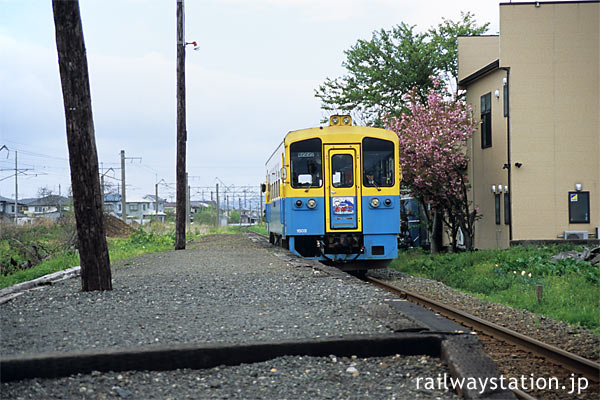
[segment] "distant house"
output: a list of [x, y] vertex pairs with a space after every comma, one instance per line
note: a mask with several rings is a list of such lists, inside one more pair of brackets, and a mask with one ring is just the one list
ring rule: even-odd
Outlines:
[[190, 210], [191, 214], [193, 214], [207, 210], [210, 208], [215, 208], [216, 206], [216, 202], [214, 201], [207, 201], [204, 200], [200, 201], [190, 201]]
[[158, 197], [158, 202], [155, 195], [148, 194], [142, 198], [149, 201], [149, 208], [144, 215], [145, 219], [155, 220], [159, 220], [160, 222], [164, 222], [166, 215], [164, 211], [165, 209], [166, 199]]
[[[142, 197], [146, 200], [150, 201], [150, 209], [154, 211], [156, 211], [157, 204], [156, 197], [155, 195], [151, 195], [149, 194]], [[166, 205], [166, 199], [165, 199], [158, 197], [158, 212], [160, 213], [164, 213], [165, 203]]]
[[165, 202], [164, 206], [164, 210], [162, 211], [172, 211], [174, 214], [176, 211], [176, 202]]
[[127, 199], [126, 197], [126, 213], [128, 222], [133, 221], [143, 224], [149, 222], [151, 214], [155, 214], [155, 211], [150, 208], [151, 201], [144, 198], [137, 198]]
[[[210, 208], [216, 208], [216, 201], [211, 201], [203, 200], [201, 201], [190, 201], [190, 213], [193, 214], [204, 211]], [[170, 210], [176, 213], [176, 202], [166, 202], [164, 206], [165, 210]]]
[[243, 224], [255, 224], [259, 222], [260, 218], [259, 213], [255, 210], [240, 210], [240, 223]]
[[122, 206], [122, 199], [120, 194], [111, 193], [104, 196], [104, 212], [115, 216], [121, 218]]
[[50, 195], [27, 202], [25, 206], [24, 213], [31, 218], [41, 218], [56, 219], [63, 215], [65, 211], [69, 209], [70, 200], [66, 197], [55, 195]]
[[[16, 200], [0, 196], [0, 219], [8, 219], [14, 221], [15, 213], [15, 201]], [[16, 210], [17, 208], [17, 220], [22, 221], [27, 217], [24, 213], [25, 204], [19, 201], [18, 200]]]

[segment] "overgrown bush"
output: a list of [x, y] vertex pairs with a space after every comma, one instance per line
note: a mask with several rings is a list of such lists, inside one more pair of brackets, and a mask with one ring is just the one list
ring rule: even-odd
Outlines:
[[19, 270], [31, 268], [52, 257], [73, 248], [75, 229], [74, 218], [65, 217], [56, 221], [46, 220], [38, 220], [33, 225], [17, 226], [9, 222], [0, 222], [0, 271], [1, 275], [7, 275]]

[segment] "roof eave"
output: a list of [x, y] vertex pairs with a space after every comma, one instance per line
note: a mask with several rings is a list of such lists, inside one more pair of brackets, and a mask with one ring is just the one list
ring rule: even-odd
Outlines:
[[469, 85], [475, 81], [492, 72], [499, 69], [499, 59], [498, 59], [487, 65], [470, 75], [458, 82], [459, 88], [465, 89]]

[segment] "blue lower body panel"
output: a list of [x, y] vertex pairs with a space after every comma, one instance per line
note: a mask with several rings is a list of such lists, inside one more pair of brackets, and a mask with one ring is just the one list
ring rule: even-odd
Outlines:
[[[310, 197], [317, 204], [312, 209], [307, 206], [309, 198], [303, 197], [286, 198], [268, 203], [266, 209], [267, 227], [270, 234], [282, 238], [282, 244], [295, 254], [305, 258], [331, 262], [342, 266], [352, 264], [362, 264], [366, 270], [372, 264], [385, 266], [385, 262], [397, 258], [398, 252], [398, 241], [397, 236], [400, 231], [399, 201], [397, 196], [381, 196], [381, 206], [374, 208], [370, 206], [371, 197], [364, 196], [362, 200], [362, 232], [325, 232], [325, 215], [326, 207], [333, 207], [334, 203], [328, 204], [324, 197]], [[348, 204], [354, 205], [356, 198], [351, 200], [344, 198], [345, 202], [341, 202], [335, 204], [339, 208], [338, 214], [332, 213], [333, 217], [352, 218], [351, 222], [355, 227], [357, 222], [355, 209], [350, 210]], [[337, 226], [347, 221], [341, 219], [338, 221], [333, 218], [332, 224]]]

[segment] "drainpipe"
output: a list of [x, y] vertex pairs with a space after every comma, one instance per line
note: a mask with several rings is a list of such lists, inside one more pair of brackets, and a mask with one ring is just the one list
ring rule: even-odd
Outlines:
[[510, 114], [511, 116], [510, 107], [510, 67], [501, 67], [499, 68], [506, 71], [506, 85], [508, 88], [508, 95], [506, 100], [507, 104], [507, 114], [506, 118], [507, 130], [507, 153], [508, 175], [509, 199], [509, 212], [510, 216], [509, 231], [509, 247], [511, 242], [513, 239], [513, 219], [512, 204], [513, 198], [512, 175], [511, 153], [510, 128], [511, 127], [510, 120]]

